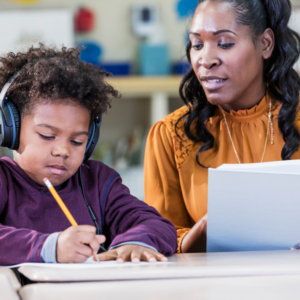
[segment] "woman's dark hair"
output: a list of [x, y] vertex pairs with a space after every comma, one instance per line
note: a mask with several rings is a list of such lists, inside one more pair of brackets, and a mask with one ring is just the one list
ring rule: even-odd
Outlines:
[[109, 85], [104, 82], [105, 77], [111, 75], [95, 66], [81, 61], [79, 57], [80, 53], [79, 48], [70, 48], [62, 47], [62, 49], [49, 48], [42, 44], [38, 48], [31, 47], [26, 52], [9, 53], [5, 56], [0, 57], [0, 90], [13, 74], [19, 72], [18, 76], [9, 89], [7, 95], [12, 103], [14, 103], [22, 117], [30, 113], [35, 104], [42, 102], [47, 102], [59, 99], [71, 99], [86, 108], [90, 111], [92, 120], [104, 113], [110, 105], [111, 98], [119, 96], [118, 92]]
[[[288, 23], [291, 16], [291, 4], [289, 0], [218, 0], [232, 4], [238, 24], [249, 26], [254, 37], [261, 35], [267, 28], [271, 28], [274, 32], [275, 36], [275, 47], [272, 56], [264, 62], [264, 74], [266, 82], [268, 82], [268, 91], [271, 98], [279, 101], [282, 105], [278, 119], [280, 131], [281, 131], [285, 142], [281, 155], [283, 160], [288, 160], [299, 149], [300, 135], [294, 124], [297, 114], [297, 110], [299, 103], [300, 77], [293, 67], [300, 55], [300, 36], [288, 27]], [[197, 152], [197, 160], [198, 164], [204, 167], [199, 160], [200, 153], [213, 148], [214, 144], [214, 138], [206, 128], [205, 124], [207, 120], [215, 114], [216, 106], [209, 103], [203, 89], [198, 80], [192, 68], [183, 78], [180, 88], [180, 95], [182, 99], [187, 106], [189, 111], [177, 121], [176, 125], [185, 117], [184, 129], [187, 136], [191, 141], [204, 143]], [[186, 46], [186, 54], [189, 62], [191, 63], [190, 53], [191, 49], [191, 41]], [[203, 2], [216, 0], [199, 0], [198, 5]], [[195, 132], [190, 126], [195, 122]]]

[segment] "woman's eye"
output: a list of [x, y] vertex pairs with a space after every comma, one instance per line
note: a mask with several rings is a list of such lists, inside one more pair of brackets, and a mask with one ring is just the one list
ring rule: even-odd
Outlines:
[[196, 50], [201, 50], [203, 48], [203, 44], [195, 44], [197, 45], [193, 45], [192, 48]]
[[80, 142], [79, 142], [72, 140], [74, 141], [71, 141], [72, 144], [76, 146], [80, 146], [84, 143]]
[[38, 135], [43, 139], [47, 140], [51, 140], [55, 138], [54, 136], [47, 136], [40, 134]]
[[234, 44], [232, 43], [225, 43], [223, 44], [218, 44], [218, 47], [222, 48], [220, 49], [225, 49], [225, 50], [230, 48], [234, 46]]

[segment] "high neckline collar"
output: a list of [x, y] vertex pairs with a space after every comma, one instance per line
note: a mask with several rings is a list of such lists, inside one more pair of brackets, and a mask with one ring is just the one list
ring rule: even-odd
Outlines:
[[[263, 114], [267, 113], [269, 111], [269, 107], [270, 99], [268, 95], [266, 95], [260, 102], [251, 108], [243, 110], [239, 110], [237, 111], [231, 110], [228, 112], [224, 111], [226, 117], [231, 119], [238, 120], [247, 120], [256, 118]], [[222, 109], [220, 105], [218, 105], [217, 112], [218, 116], [223, 116]], [[272, 112], [276, 109], [278, 105], [275, 101], [271, 100], [272, 102]]]

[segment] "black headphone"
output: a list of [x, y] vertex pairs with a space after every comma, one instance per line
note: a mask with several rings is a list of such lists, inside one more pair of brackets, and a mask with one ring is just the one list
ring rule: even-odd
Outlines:
[[[21, 124], [20, 115], [15, 105], [11, 102], [9, 100], [6, 94], [8, 90], [19, 74], [23, 69], [21, 69], [18, 73], [14, 74], [3, 87], [0, 94], [0, 147], [6, 147], [13, 150], [17, 150], [19, 148], [20, 134], [20, 128]], [[100, 128], [102, 120], [102, 116], [92, 121], [89, 128], [87, 145], [84, 157], [83, 162], [87, 161], [91, 156], [95, 149], [100, 135]]]

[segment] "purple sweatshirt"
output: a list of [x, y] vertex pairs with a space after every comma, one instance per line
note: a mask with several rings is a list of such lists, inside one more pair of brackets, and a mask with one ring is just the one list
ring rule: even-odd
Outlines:
[[[42, 187], [30, 178], [15, 162], [8, 158], [1, 158], [0, 163], [0, 265], [11, 265], [26, 262], [42, 262], [41, 251], [46, 240], [51, 233], [64, 231], [71, 225], [46, 187]], [[177, 250], [177, 235], [174, 226], [167, 220], [161, 217], [157, 211], [143, 202], [130, 195], [128, 188], [123, 185], [120, 176], [112, 169], [100, 162], [90, 160], [82, 166], [82, 179], [87, 199], [95, 214], [99, 225], [107, 239], [106, 246], [112, 247], [119, 244], [130, 241], [141, 242], [153, 247], [165, 255], [171, 255]], [[70, 179], [60, 186], [57, 190], [64, 202], [79, 225], [94, 225], [83, 198], [77, 172]]]

